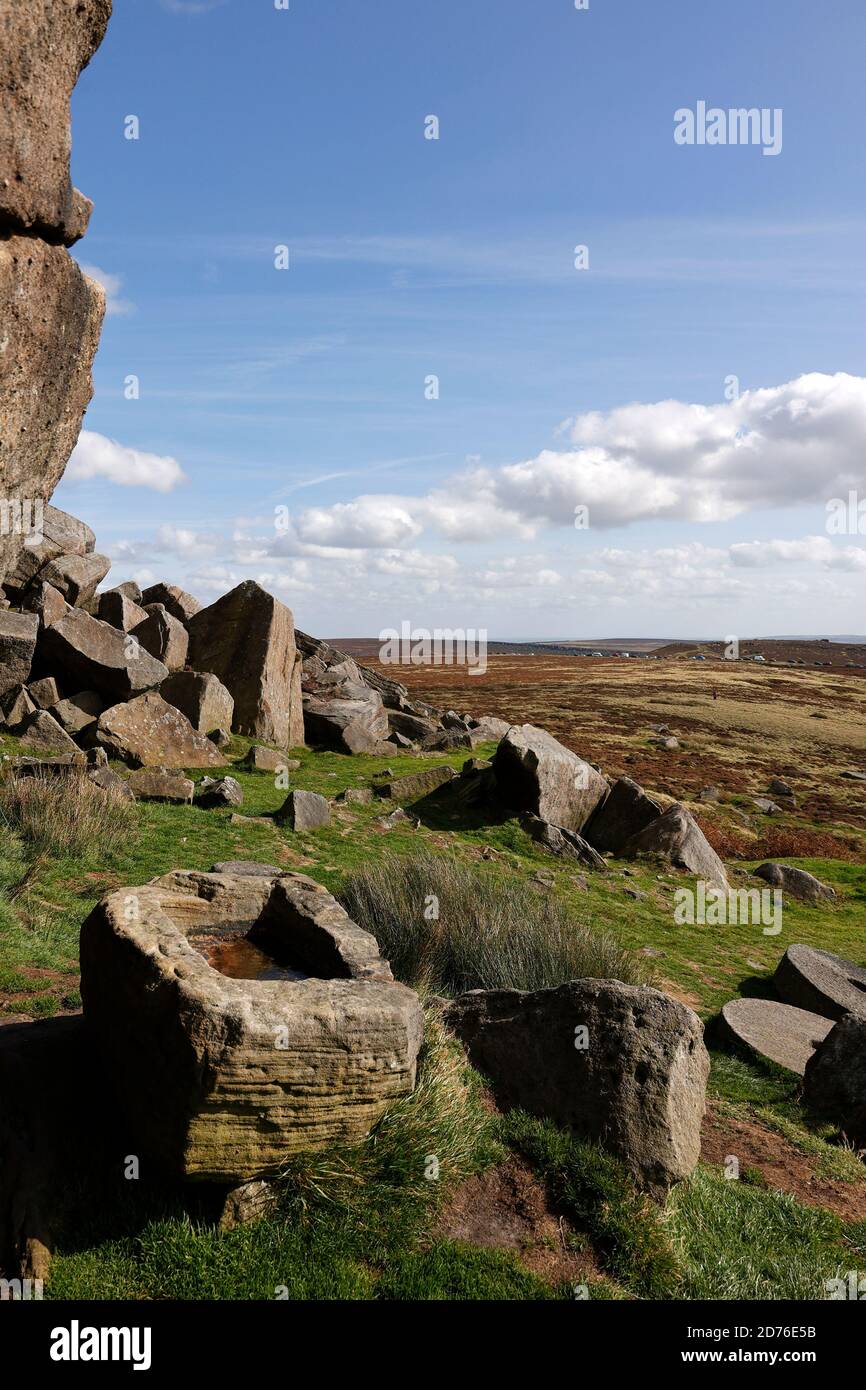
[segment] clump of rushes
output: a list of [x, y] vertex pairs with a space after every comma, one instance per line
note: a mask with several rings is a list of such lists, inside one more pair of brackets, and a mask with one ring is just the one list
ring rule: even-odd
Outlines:
[[12, 774], [0, 779], [0, 809], [8, 824], [27, 845], [43, 856], [88, 855], [96, 850], [104, 858], [125, 845], [134, 823], [134, 810], [132, 804], [112, 789], [104, 790], [94, 785], [83, 772], [72, 770], [61, 777], [37, 773], [31, 776]]
[[357, 872], [347, 880], [340, 898], [349, 915], [377, 940], [398, 979], [424, 991], [453, 996], [468, 990], [507, 988], [534, 990], [581, 978], [612, 978], [636, 985], [650, 982], [651, 967], [604, 931], [596, 930], [575, 916], [571, 907], [553, 893], [540, 893], [529, 884], [491, 868], [483, 870], [449, 855], [422, 854], [406, 858], [388, 857]]

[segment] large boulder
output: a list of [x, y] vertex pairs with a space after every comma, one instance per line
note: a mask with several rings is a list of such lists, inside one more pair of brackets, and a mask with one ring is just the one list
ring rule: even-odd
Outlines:
[[593, 767], [561, 744], [548, 732], [532, 724], [512, 727], [499, 744], [493, 762], [497, 789], [503, 803], [514, 810], [529, 812], [557, 826], [579, 833], [608, 791], [607, 781]]
[[109, 708], [98, 718], [95, 739], [107, 752], [134, 767], [191, 767], [224, 766], [227, 761], [209, 738], [195, 729], [181, 712], [167, 702], [155, 691], [150, 691], [131, 700]]
[[48, 3], [44, 0], [11, 1], [0, 8], [0, 225], [69, 245], [85, 232], [92, 205], [70, 182], [70, 96], [78, 77], [101, 42], [111, 13], [111, 0], [78, 0], [74, 3]]
[[80, 520], [47, 503], [43, 508], [38, 537], [34, 534], [25, 543], [13, 568], [5, 573], [4, 588], [14, 598], [20, 598], [37, 579], [46, 565], [63, 556], [82, 556], [90, 554], [95, 550], [95, 536], [90, 527]]
[[107, 707], [104, 698], [94, 691], [83, 691], [64, 699], [60, 700], [50, 708], [50, 712], [64, 730], [74, 738], [94, 728], [99, 717]]
[[306, 742], [347, 753], [373, 752], [388, 735], [388, 715], [378, 692], [348, 682], [340, 688], [341, 694], [337, 699], [314, 695], [303, 695], [303, 712]]
[[662, 814], [662, 808], [631, 779], [624, 776], [615, 782], [608, 796], [600, 805], [585, 829], [585, 838], [600, 852], [618, 854], [632, 835], [639, 833]]
[[659, 991], [610, 980], [585, 979], [538, 991], [474, 991], [460, 996], [445, 1009], [444, 1022], [459, 1037], [473, 1066], [489, 1078], [499, 1108], [522, 1108], [537, 1116], [546, 1117], [588, 1139], [598, 1142], [618, 1156], [643, 1188], [661, 1196], [674, 1181], [688, 1177], [698, 1162], [709, 1062], [700, 1021], [690, 1009]]
[[834, 1025], [806, 1063], [803, 1090], [804, 1103], [817, 1115], [838, 1124], [852, 1144], [861, 1149], [866, 1147], [866, 1018], [853, 1014], [846, 1014]]
[[82, 610], [71, 608], [49, 628], [44, 628], [39, 637], [37, 656], [41, 665], [54, 674], [68, 687], [94, 690], [116, 700], [128, 698], [160, 684], [168, 674], [167, 668], [128, 635]]
[[51, 714], [44, 710], [37, 710], [25, 719], [19, 731], [19, 736], [25, 745], [51, 752], [70, 753], [78, 752], [76, 744]]
[[52, 585], [70, 605], [86, 606], [94, 596], [97, 588], [111, 568], [111, 560], [94, 552], [83, 555], [62, 555], [48, 562], [39, 574], [39, 579]]
[[[29, 514], [36, 517], [39, 504], [50, 496], [65, 467], [79, 434], [83, 414], [92, 394], [91, 365], [98, 342], [104, 310], [104, 290], [83, 274], [64, 248], [27, 237], [0, 238], [0, 312], [4, 349], [0, 354], [0, 497], [6, 507], [25, 503]], [[0, 526], [0, 580], [13, 568], [28, 536], [38, 533], [35, 525], [19, 527]]]
[[102, 593], [99, 597], [97, 615], [100, 620], [125, 632], [129, 632], [139, 625], [147, 621], [149, 615], [140, 604], [121, 586]]
[[201, 610], [202, 606], [198, 600], [177, 586], [160, 582], [145, 589], [139, 601], [146, 606], [157, 604], [162, 605], [172, 616], [185, 625]]
[[305, 741], [300, 679], [301, 657], [295, 645], [292, 611], [253, 581], [246, 581], [189, 619], [189, 662], [195, 669], [216, 674], [235, 699], [234, 731], [282, 747], [302, 746]]
[[159, 692], [166, 701], [181, 711], [199, 732], [209, 734], [216, 730], [232, 728], [234, 713], [234, 701], [230, 693], [214, 674], [189, 671], [179, 671], [169, 676], [162, 684]]
[[181, 622], [170, 614], [163, 605], [155, 604], [150, 606], [147, 617], [132, 630], [132, 634], [150, 654], [163, 663], [170, 672], [182, 670], [186, 661], [189, 641], [187, 630]]
[[[393, 981], [373, 942], [322, 887], [301, 875], [237, 876], [177, 872], [139, 888], [125, 888], [103, 900], [84, 923], [81, 935], [81, 989], [85, 1016], [144, 1155], [166, 1171], [191, 1179], [240, 1182], [281, 1171], [290, 1155], [360, 1142], [392, 1102], [412, 1091], [424, 1016], [416, 994]], [[209, 960], [220, 961], [225, 933], [237, 939], [246, 928], [268, 954], [295, 972], [295, 978], [237, 978], [221, 973]]]
[[725, 889], [729, 887], [726, 871], [722, 861], [710, 845], [697, 823], [685, 807], [677, 803], [627, 840], [618, 852], [625, 858], [633, 858], [643, 854], [659, 855], [667, 859], [676, 867], [684, 869], [704, 881]]
[[39, 623], [36, 615], [0, 609], [0, 700], [16, 687], [25, 684], [29, 675], [36, 647]]

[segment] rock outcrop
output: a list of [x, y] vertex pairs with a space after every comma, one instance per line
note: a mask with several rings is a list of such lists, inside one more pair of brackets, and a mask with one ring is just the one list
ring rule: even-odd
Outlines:
[[69, 608], [60, 619], [40, 634], [37, 653], [41, 665], [73, 689], [91, 689], [116, 700], [127, 699], [160, 684], [169, 675], [165, 665], [152, 656], [133, 637], [77, 608]]
[[528, 812], [556, 826], [579, 833], [608, 792], [608, 784], [600, 773], [543, 729], [526, 724], [510, 728], [499, 744], [493, 762], [498, 792], [504, 804], [518, 811]]
[[0, 506], [0, 581], [14, 568], [26, 543], [40, 544], [43, 507], [59, 480], [75, 443], [92, 390], [90, 373], [104, 314], [104, 290], [85, 276], [65, 248], [85, 233], [91, 205], [70, 183], [70, 97], [75, 81], [102, 39], [111, 10], [110, 0], [78, 0], [77, 4], [5, 3], [0, 11], [0, 320], [3, 326], [3, 350], [0, 354]]

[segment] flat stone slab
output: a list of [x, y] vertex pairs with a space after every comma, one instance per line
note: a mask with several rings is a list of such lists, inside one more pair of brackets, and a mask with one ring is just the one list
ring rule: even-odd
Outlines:
[[720, 1031], [727, 1040], [738, 1043], [753, 1052], [799, 1075], [803, 1075], [816, 1047], [822, 1043], [833, 1026], [832, 1021], [815, 1013], [786, 1004], [759, 998], [735, 998], [722, 1008]]
[[817, 1013], [826, 1018], [839, 1021], [847, 1012], [866, 1019], [866, 969], [840, 957], [802, 944], [792, 944], [779, 962], [774, 977], [774, 985], [781, 998], [788, 1004]]

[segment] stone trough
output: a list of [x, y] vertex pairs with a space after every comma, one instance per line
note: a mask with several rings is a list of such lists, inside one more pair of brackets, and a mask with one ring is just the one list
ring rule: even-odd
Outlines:
[[176, 871], [140, 887], [122, 889], [103, 900], [86, 919], [81, 931], [81, 989], [85, 1017], [143, 1153], [164, 1172], [188, 1179], [240, 1182], [277, 1173], [291, 1154], [361, 1141], [391, 1102], [412, 1091], [423, 1028], [423, 1012], [415, 992], [396, 982], [373, 937], [357, 926], [323, 887], [302, 874]]

